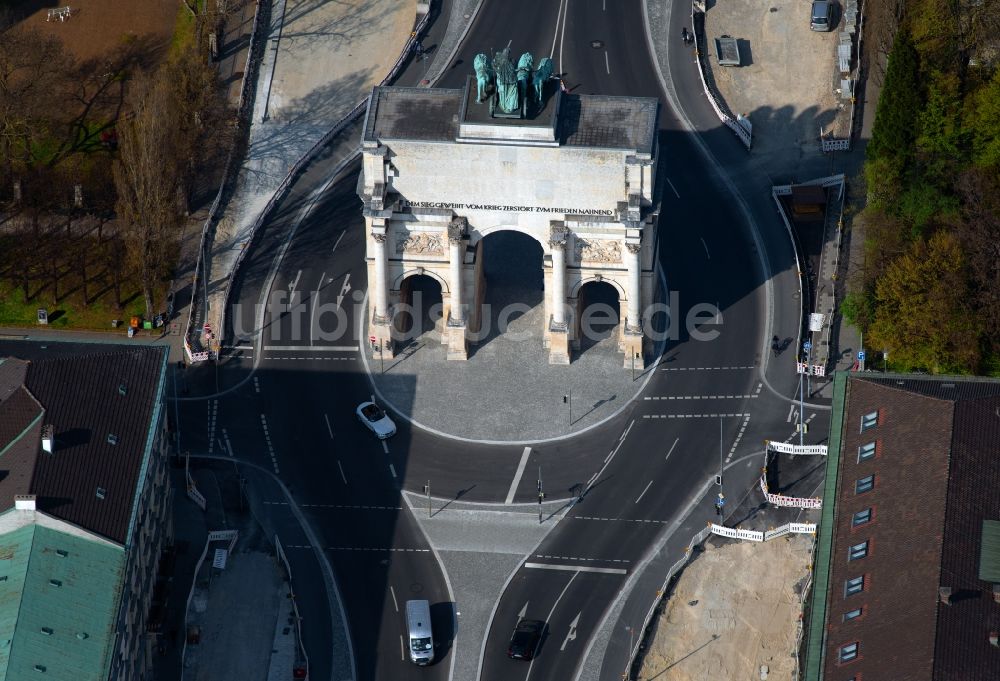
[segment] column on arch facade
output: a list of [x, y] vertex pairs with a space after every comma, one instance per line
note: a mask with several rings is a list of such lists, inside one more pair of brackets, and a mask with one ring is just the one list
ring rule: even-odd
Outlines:
[[389, 292], [390, 286], [388, 274], [387, 226], [384, 221], [379, 222], [373, 221], [371, 234], [373, 249], [374, 273], [373, 290], [373, 312], [371, 322], [371, 335], [375, 337], [375, 346], [379, 350], [373, 352], [374, 357], [392, 358], [393, 354], [392, 326], [391, 311], [389, 307]]
[[468, 360], [467, 321], [464, 286], [467, 222], [465, 218], [455, 218], [448, 224], [447, 231], [449, 250], [449, 276], [450, 304], [446, 327], [448, 349], [447, 360]]
[[641, 303], [641, 241], [626, 240], [624, 255], [627, 272], [627, 311], [622, 336], [622, 344], [626, 368], [633, 366], [637, 369], [644, 369], [643, 346], [642, 312]]
[[552, 266], [551, 279], [552, 286], [551, 299], [551, 318], [548, 323], [549, 357], [550, 364], [566, 364], [570, 363], [569, 344], [569, 330], [566, 318], [566, 249], [569, 231], [562, 221], [551, 221], [550, 226], [550, 235], [549, 242]]

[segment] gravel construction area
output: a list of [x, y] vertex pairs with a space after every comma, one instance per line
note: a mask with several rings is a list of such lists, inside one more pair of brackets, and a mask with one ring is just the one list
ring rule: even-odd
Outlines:
[[[793, 679], [800, 612], [800, 592], [807, 579], [812, 558], [813, 537], [809, 535], [788, 535], [768, 542], [733, 542], [717, 537], [707, 539], [702, 552], [683, 571], [658, 622], [638, 678], [643, 681], [744, 681], [750, 679]], [[767, 677], [761, 673], [763, 665], [767, 667]]]
[[[62, 39], [66, 47], [80, 62], [101, 57], [120, 45], [132, 35], [146, 42], [149, 54], [155, 59], [169, 47], [180, 5], [179, 0], [138, 0], [127, 2], [119, 0], [88, 0], [79, 3], [68, 0], [57, 3], [30, 0], [12, 3], [12, 12], [25, 16], [25, 24]], [[69, 5], [70, 17], [63, 21], [55, 19], [47, 22], [48, 10]]]
[[[841, 99], [834, 89], [839, 87], [836, 52], [839, 24], [830, 32], [815, 32], [809, 29], [811, 2], [807, 0], [773, 0], [763, 3], [753, 0], [726, 0], [706, 3], [705, 30], [708, 43], [710, 68], [720, 94], [734, 114], [742, 114], [750, 119], [753, 127], [753, 147], [755, 155], [796, 159], [804, 155], [820, 154], [819, 141], [820, 130], [839, 138], [847, 137], [850, 127], [850, 101]], [[719, 66], [714, 39], [724, 35], [737, 38], [742, 65], [738, 67]], [[840, 22], [840, 7], [834, 13], [834, 21]]]

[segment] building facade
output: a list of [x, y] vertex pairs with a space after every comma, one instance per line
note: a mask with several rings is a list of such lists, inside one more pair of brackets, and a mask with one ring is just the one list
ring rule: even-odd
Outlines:
[[0, 580], [0, 590], [7, 590], [0, 609], [0, 635], [13, 643], [0, 651], [0, 679], [20, 679], [43, 670], [49, 679], [148, 681], [152, 676], [151, 656], [156, 642], [149, 618], [161, 554], [171, 535], [171, 493], [167, 478], [167, 447], [163, 404], [167, 351], [161, 347], [14, 342], [0, 344], [0, 452], [0, 544], [16, 564], [24, 563], [22, 578]]
[[543, 249], [545, 327], [543, 337], [552, 363], [568, 363], [580, 334], [580, 288], [590, 282], [607, 282], [616, 289], [621, 309], [618, 343], [628, 365], [643, 366], [644, 311], [654, 298], [658, 220], [651, 210], [656, 167], [658, 101], [647, 98], [570, 95], [550, 80], [544, 101], [525, 118], [493, 118], [486, 104], [478, 102], [475, 84], [469, 79], [464, 89], [376, 87], [369, 102], [362, 141], [363, 165], [358, 188], [364, 207], [370, 301], [369, 326], [376, 356], [392, 357], [399, 328], [396, 308], [406, 301], [406, 280], [415, 275], [429, 275], [441, 285], [448, 359], [465, 360], [481, 324], [486, 283], [483, 272], [483, 240], [495, 231], [512, 230], [532, 237]]

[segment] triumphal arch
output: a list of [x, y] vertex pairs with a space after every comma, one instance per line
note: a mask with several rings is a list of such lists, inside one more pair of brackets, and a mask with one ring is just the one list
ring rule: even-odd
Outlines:
[[571, 94], [553, 77], [550, 59], [535, 60], [526, 52], [514, 66], [507, 49], [492, 56], [477, 55], [475, 77], [469, 76], [463, 89], [376, 87], [370, 99], [363, 130], [363, 169], [357, 190], [364, 204], [373, 352], [391, 358], [398, 324], [396, 311], [409, 276], [427, 275], [440, 282], [448, 359], [465, 359], [481, 322], [486, 281], [483, 274], [483, 239], [495, 231], [514, 230], [535, 239], [543, 249], [545, 327], [542, 336], [551, 363], [568, 363], [580, 337], [579, 290], [589, 282], [607, 282], [617, 290], [620, 308], [618, 344], [628, 366], [643, 364], [644, 333], [643, 312], [653, 299], [657, 220], [651, 210], [656, 162], [658, 104], [657, 99]]

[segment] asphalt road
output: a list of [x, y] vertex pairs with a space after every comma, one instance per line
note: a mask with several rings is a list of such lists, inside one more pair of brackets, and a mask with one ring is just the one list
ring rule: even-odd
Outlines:
[[[698, 303], [717, 305], [722, 314], [701, 327], [719, 333], [710, 343], [691, 338], [681, 323], [641, 400], [586, 437], [533, 447], [527, 469], [545, 465], [545, 488], [550, 498], [581, 497], [527, 561], [540, 567], [520, 567], [498, 603], [482, 659], [481, 679], [573, 679], [623, 586], [657, 543], [662, 545], [693, 508], [704, 517], [706, 500], [695, 493], [720, 470], [720, 458], [737, 461], [754, 453], [764, 437], [784, 439], [790, 434], [789, 400], [795, 388], [792, 352], [774, 360], [765, 354], [770, 333], [796, 338], [799, 321], [794, 255], [767, 197], [751, 182], [737, 183], [759, 232], [755, 237], [720, 171], [738, 179], [750, 176], [745, 151], [714, 117], [702, 95], [690, 49], [672, 42], [673, 79], [684, 112], [717, 162], [710, 164], [662, 93], [643, 32], [640, 2], [575, 1], [563, 12], [559, 2], [487, 1], [441, 85], [463, 85], [475, 53], [511, 44], [512, 53], [552, 54], [568, 88], [578, 93], [660, 97], [660, 259], [682, 319]], [[184, 402], [185, 448], [235, 450], [242, 457], [270, 467], [289, 485], [318, 532], [334, 568], [347, 611], [359, 679], [448, 678], [454, 610], [443, 573], [399, 494], [402, 487], [419, 492], [425, 480], [433, 479], [435, 496], [481, 501], [504, 501], [523, 448], [460, 444], [401, 426], [385, 449], [354, 420], [353, 410], [371, 391], [358, 355], [360, 310], [354, 294], [367, 288], [356, 168], [333, 182], [320, 162], [304, 174], [278, 210], [237, 277], [236, 339], [264, 331], [261, 347], [238, 349], [212, 376], [220, 391], [217, 414], [206, 401]], [[432, 601], [439, 647], [435, 666], [420, 670], [402, 658], [403, 600], [418, 597]], [[305, 634], [315, 678], [331, 678], [319, 584], [301, 584], [299, 597], [310, 602]], [[505, 657], [507, 639], [520, 615], [548, 621], [548, 634], [534, 663], [513, 662]], [[630, 636], [616, 625], [599, 678], [619, 679]], [[751, 459], [726, 471], [724, 491], [735, 498], [752, 485], [760, 460]], [[285, 310], [272, 303], [258, 328], [257, 306], [267, 291], [293, 291]], [[531, 475], [522, 478], [515, 501], [534, 501], [536, 484]], [[305, 549], [290, 554], [294, 569], [313, 560]], [[680, 553], [680, 535], [663, 549]], [[821, 411], [812, 431], [825, 432]], [[761, 268], [759, 249], [763, 248], [769, 266]], [[634, 612], [620, 615], [638, 627]], [[677, 36], [686, 16], [675, 16]]]

